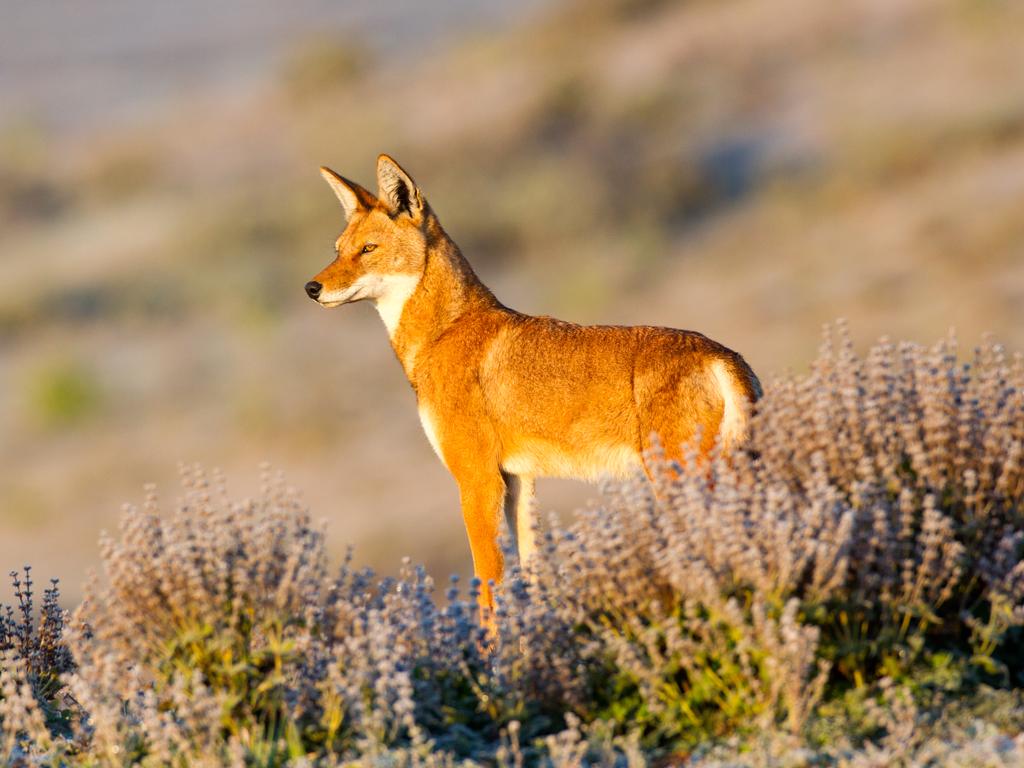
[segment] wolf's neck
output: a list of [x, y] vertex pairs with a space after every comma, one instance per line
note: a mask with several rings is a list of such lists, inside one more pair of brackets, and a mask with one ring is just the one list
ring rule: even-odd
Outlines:
[[390, 292], [377, 302], [377, 308], [388, 331], [393, 348], [410, 381], [414, 381], [416, 356], [423, 346], [436, 339], [467, 313], [500, 306], [491, 292], [479, 279], [456, 245], [434, 219], [428, 225], [428, 241], [425, 267], [421, 276], [404, 276], [398, 279]]
[[375, 303], [376, 308], [387, 330], [389, 337], [393, 341], [406, 304], [416, 289], [421, 280], [421, 275], [395, 275], [387, 278], [387, 290]]

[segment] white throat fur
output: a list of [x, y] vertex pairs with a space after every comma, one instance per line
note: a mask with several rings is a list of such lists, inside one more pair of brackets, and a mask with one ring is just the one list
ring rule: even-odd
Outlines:
[[388, 332], [389, 337], [393, 339], [406, 304], [419, 283], [421, 276], [417, 274], [397, 274], [393, 275], [368, 275], [359, 279], [374, 278], [378, 281], [375, 301], [375, 305]]

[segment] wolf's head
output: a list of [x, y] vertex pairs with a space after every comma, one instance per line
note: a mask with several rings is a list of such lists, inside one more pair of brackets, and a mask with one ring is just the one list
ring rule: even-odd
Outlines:
[[344, 211], [347, 225], [335, 242], [335, 259], [305, 285], [307, 294], [323, 306], [330, 307], [367, 299], [375, 302], [390, 332], [397, 325], [398, 317], [389, 317], [405, 303], [423, 274], [427, 244], [425, 226], [430, 210], [421, 192], [409, 175], [389, 155], [381, 154], [377, 163], [378, 196], [374, 195], [358, 184], [348, 180], [326, 167], [321, 168], [321, 173], [335, 193]]

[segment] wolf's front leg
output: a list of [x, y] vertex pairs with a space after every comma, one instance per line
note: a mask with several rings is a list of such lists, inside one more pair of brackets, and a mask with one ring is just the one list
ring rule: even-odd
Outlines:
[[499, 545], [500, 521], [506, 488], [501, 474], [496, 468], [490, 471], [465, 472], [456, 478], [459, 484], [463, 516], [471, 548], [475, 575], [482, 582], [478, 599], [484, 624], [493, 630], [494, 622], [494, 602], [491, 584], [500, 584], [503, 574], [503, 554]]

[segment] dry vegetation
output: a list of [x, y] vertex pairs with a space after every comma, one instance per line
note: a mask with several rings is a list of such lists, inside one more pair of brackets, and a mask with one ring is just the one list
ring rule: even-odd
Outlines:
[[404, 565], [398, 578], [381, 580], [346, 565], [332, 576], [322, 535], [294, 490], [268, 474], [256, 501], [232, 502], [218, 476], [184, 468], [185, 495], [171, 514], [162, 514], [155, 492], [123, 515], [120, 537], [101, 542], [106, 579], [87, 586], [84, 601], [69, 618], [59, 612], [52, 589], [34, 626], [28, 577], [17, 577], [20, 605], [0, 623], [0, 711], [6, 752], [18, 761], [76, 765], [327, 765], [578, 764], [805, 765], [1021, 765], [1024, 748], [1024, 360], [987, 341], [965, 363], [952, 337], [930, 347], [882, 341], [860, 359], [842, 328], [829, 335], [810, 373], [769, 383], [745, 451], [704, 471], [681, 473], [665, 465], [653, 484], [642, 478], [609, 488], [604, 503], [581, 512], [574, 525], [544, 531], [542, 555], [528, 579], [514, 572], [501, 594], [496, 637], [488, 639], [468, 596], [453, 586], [439, 592], [424, 570]]

